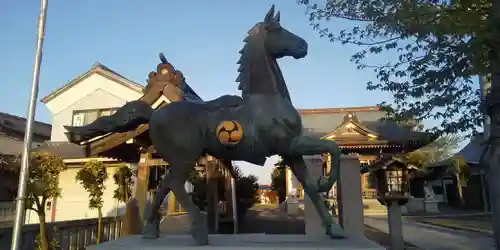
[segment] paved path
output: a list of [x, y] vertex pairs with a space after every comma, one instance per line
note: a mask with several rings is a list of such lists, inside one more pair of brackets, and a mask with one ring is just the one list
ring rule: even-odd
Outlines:
[[261, 208], [259, 209], [253, 209], [248, 212], [244, 219], [245, 220], [241, 225], [239, 232], [242, 233], [248, 233], [253, 234], [257, 233], [276, 234], [305, 234], [305, 225], [303, 220], [301, 217], [295, 218], [284, 213], [279, 211], [278, 209], [271, 209]]
[[[420, 223], [409, 220], [404, 220], [403, 230], [405, 241], [406, 241], [419, 247], [426, 250], [485, 250], [494, 249], [494, 240], [487, 234], [472, 232], [461, 231], [435, 226]], [[386, 217], [365, 217], [365, 224], [382, 231], [388, 233], [388, 225]]]

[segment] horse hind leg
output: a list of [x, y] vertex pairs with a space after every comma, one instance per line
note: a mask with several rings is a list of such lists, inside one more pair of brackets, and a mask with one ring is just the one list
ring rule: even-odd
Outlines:
[[205, 216], [201, 213], [200, 209], [196, 206], [191, 197], [186, 191], [184, 186], [189, 176], [195, 165], [195, 160], [191, 163], [184, 162], [180, 163], [172, 163], [169, 165], [171, 169], [170, 178], [170, 182], [169, 187], [175, 195], [177, 203], [178, 202], [185, 208], [188, 214], [191, 225], [191, 232], [192, 236], [195, 241], [196, 245], [208, 245], [208, 235], [207, 220]]
[[293, 139], [291, 145], [290, 144], [289, 154], [294, 156], [311, 155], [315, 155], [325, 153], [329, 153], [331, 156], [331, 164], [330, 171], [324, 176], [322, 175], [317, 181], [317, 192], [328, 192], [336, 182], [339, 176], [341, 150], [334, 141], [319, 139], [306, 136], [298, 136]]
[[169, 172], [167, 171], [164, 177], [160, 182], [157, 191], [151, 205], [148, 203], [146, 207], [145, 214], [146, 224], [145, 222], [143, 233], [143, 238], [153, 239], [159, 237], [160, 232], [159, 228], [161, 217], [159, 210], [165, 198], [171, 190], [168, 186], [171, 180]]
[[301, 156], [297, 156], [290, 159], [283, 159], [290, 164], [291, 170], [296, 177], [298, 181], [302, 184], [304, 191], [312, 202], [322, 221], [325, 228], [326, 234], [332, 238], [336, 238], [341, 239], [347, 237], [343, 229], [338, 224], [334, 222], [333, 218], [328, 209], [323, 198], [318, 194], [317, 190], [318, 188], [316, 184], [308, 170], [304, 161]]

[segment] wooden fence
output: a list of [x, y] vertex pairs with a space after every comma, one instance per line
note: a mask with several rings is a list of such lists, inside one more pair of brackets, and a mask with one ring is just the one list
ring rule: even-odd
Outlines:
[[[95, 243], [97, 228], [97, 219], [85, 219], [83, 220], [66, 221], [51, 223], [47, 223], [47, 229], [49, 236], [49, 246], [51, 241], [58, 243], [58, 247], [53, 248], [59, 250], [84, 250], [86, 247]], [[114, 240], [120, 237], [120, 230], [122, 223], [122, 218], [118, 217], [108, 217], [102, 219], [103, 227], [103, 232], [101, 236], [101, 242]], [[32, 250], [36, 249], [36, 239], [39, 232], [39, 224], [31, 224], [23, 227], [22, 238], [22, 250]], [[10, 249], [12, 233], [12, 227], [8, 227], [4, 228], [0, 228], [0, 249]]]

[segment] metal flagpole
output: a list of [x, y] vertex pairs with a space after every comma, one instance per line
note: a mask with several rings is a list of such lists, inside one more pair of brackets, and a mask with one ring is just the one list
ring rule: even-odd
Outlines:
[[25, 207], [26, 189], [29, 171], [29, 159], [31, 148], [34, 118], [35, 114], [36, 104], [38, 97], [38, 91], [40, 67], [42, 56], [42, 51], [44, 36], [45, 25], [48, 0], [41, 0], [41, 7], [38, 25], [36, 49], [34, 66], [32, 78], [32, 83], [26, 124], [21, 166], [19, 180], [16, 208], [16, 213], [12, 235], [11, 250], [18, 250], [21, 248], [22, 240], [21, 238], [22, 234], [22, 227], [24, 223], [25, 215]]

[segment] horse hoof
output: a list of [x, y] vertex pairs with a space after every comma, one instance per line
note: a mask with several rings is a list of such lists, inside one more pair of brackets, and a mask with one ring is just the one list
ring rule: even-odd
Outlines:
[[195, 238], [194, 237], [195, 243], [195, 244], [199, 246], [204, 245], [208, 245], [209, 243], [208, 239], [208, 235], [204, 236], [199, 236]]
[[343, 235], [333, 234], [328, 234], [328, 236], [332, 239], [347, 239], [347, 236]]
[[143, 231], [142, 238], [147, 239], [154, 239], [159, 238], [159, 231], [155, 224], [147, 223], [146, 224], [143, 229]]
[[208, 231], [206, 230], [207, 226], [206, 224], [202, 223], [201, 225], [199, 224], [193, 224], [191, 233], [193, 238], [194, 238], [196, 245], [207, 245], [209, 244], [208, 235]]
[[346, 239], [348, 238], [344, 231], [342, 230], [333, 230], [333, 228], [331, 227], [329, 227], [326, 232], [326, 236], [327, 235], [332, 239]]
[[202, 228], [194, 226], [191, 233], [193, 238], [195, 241], [196, 245], [208, 245], [208, 232], [207, 230], [203, 230]]

